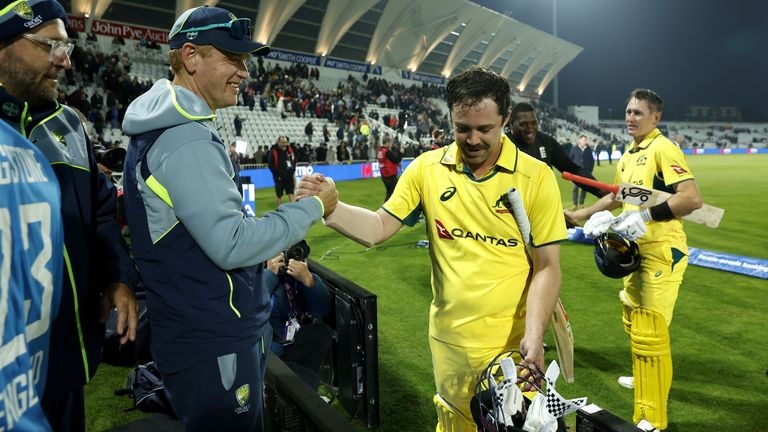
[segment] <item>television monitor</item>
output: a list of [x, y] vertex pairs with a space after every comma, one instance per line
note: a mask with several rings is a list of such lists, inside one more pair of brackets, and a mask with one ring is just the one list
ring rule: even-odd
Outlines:
[[270, 352], [266, 371], [264, 393], [264, 432], [355, 432], [354, 426], [341, 416], [343, 415], [328, 404], [278, 357]]
[[321, 277], [333, 296], [332, 309], [325, 322], [335, 331], [333, 344], [324, 364], [322, 382], [334, 391], [340, 403], [352, 418], [357, 418], [370, 428], [377, 427], [379, 423], [378, 348], [377, 321], [377, 296], [314, 261], [309, 261], [310, 270]]

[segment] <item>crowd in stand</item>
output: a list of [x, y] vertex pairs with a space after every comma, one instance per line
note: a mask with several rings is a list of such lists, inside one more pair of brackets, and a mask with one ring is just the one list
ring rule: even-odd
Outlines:
[[[341, 163], [355, 160], [374, 160], [383, 134], [390, 133], [405, 158], [415, 157], [432, 147], [431, 136], [436, 129], [450, 131], [448, 117], [431, 99], [445, 100], [445, 87], [423, 83], [408, 86], [365, 74], [360, 81], [351, 74], [332, 90], [319, 88], [320, 69], [300, 63], [284, 66], [279, 63], [266, 63], [259, 57], [249, 67], [250, 79], [242, 82], [240, 104], [252, 110], [272, 111], [285, 120], [290, 116], [309, 120], [304, 137], [291, 137], [298, 163]], [[127, 106], [133, 99], [150, 88], [153, 83], [129, 76], [133, 62], [129, 55], [119, 50], [110, 54], [101, 52], [95, 42], [75, 47], [71, 57], [72, 69], [66, 71], [65, 84], [76, 89], [69, 92], [59, 91], [59, 101], [79, 109], [94, 126], [90, 133], [93, 144], [110, 148], [124, 143], [105, 140], [105, 128], [119, 129]], [[595, 151], [621, 149], [624, 139], [545, 103], [537, 103], [537, 109], [541, 130], [559, 138], [563, 145], [570, 146], [570, 137], [588, 131], [593, 137], [592, 147]], [[262, 146], [242, 159], [243, 164], [264, 164], [269, 148]], [[737, 145], [739, 129], [732, 129], [730, 133], [718, 134], [717, 146]], [[313, 118], [323, 121], [322, 134], [315, 134], [310, 125]], [[159, 48], [156, 42], [143, 39], [139, 45], [148, 48]], [[397, 111], [397, 114], [379, 114], [377, 107]], [[97, 42], [94, 34], [87, 34], [86, 41]], [[125, 45], [125, 41], [115, 37], [112, 44]], [[92, 85], [96, 86], [89, 98], [86, 88]], [[686, 135], [682, 142], [696, 141]]]
[[[120, 142], [110, 142], [104, 138], [105, 128], [120, 129], [127, 105], [135, 98], [150, 88], [154, 84], [150, 81], [142, 82], [129, 75], [133, 63], [126, 52], [121, 55], [117, 53], [107, 54], [100, 51], [93, 45], [80, 46], [76, 45], [70, 57], [72, 68], [65, 71], [64, 82], [69, 86], [76, 89], [68, 93], [60, 89], [58, 101], [80, 110], [93, 125], [93, 131], [90, 131], [90, 137], [93, 145], [102, 145], [107, 148], [120, 145]], [[86, 88], [95, 85], [92, 95], [89, 98]], [[76, 39], [76, 35], [69, 36]]]
[[[248, 66], [252, 79], [241, 84], [242, 105], [253, 111], [257, 105], [262, 112], [271, 107], [277, 115], [284, 119], [290, 116], [309, 119], [305, 132], [306, 142], [296, 147], [297, 162], [344, 162], [352, 160], [371, 160], [375, 158], [383, 131], [381, 126], [390, 128], [400, 134], [409, 134], [411, 139], [420, 142], [422, 137], [429, 137], [433, 130], [447, 128], [448, 116], [430, 102], [428, 98], [441, 97], [445, 89], [432, 85], [414, 85], [407, 87], [401, 84], [393, 84], [383, 79], [364, 76], [362, 82], [351, 75], [345, 81], [340, 81], [334, 91], [320, 89], [317, 85], [320, 71], [303, 64], [293, 64], [285, 68], [279, 64], [265, 64], [260, 56], [257, 62]], [[334, 133], [324, 124], [323, 132], [318, 141], [313, 141], [312, 119], [320, 119], [333, 124]], [[264, 163], [265, 148], [261, 147], [252, 155], [246, 155], [242, 163], [253, 164]], [[404, 153], [416, 155], [429, 148], [429, 144], [419, 146], [412, 143], [404, 147]], [[375, 108], [368, 109], [371, 104], [398, 110], [397, 116], [388, 114], [380, 116]], [[336, 146], [329, 153], [328, 148], [334, 135]], [[399, 145], [401, 140], [396, 137], [395, 141]]]

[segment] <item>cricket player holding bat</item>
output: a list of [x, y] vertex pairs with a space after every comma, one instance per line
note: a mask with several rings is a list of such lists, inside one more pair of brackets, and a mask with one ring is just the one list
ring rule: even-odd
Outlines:
[[[667, 401], [672, 379], [672, 362], [668, 327], [671, 322], [679, 288], [688, 262], [688, 252], [686, 238], [680, 218], [702, 207], [702, 198], [682, 151], [657, 129], [663, 107], [662, 99], [651, 90], [637, 89], [629, 95], [625, 114], [628, 131], [633, 138], [630, 148], [619, 161], [613, 184], [627, 183], [670, 192], [672, 196], [666, 201], [647, 209], [614, 200], [612, 194], [606, 196], [590, 207], [573, 212], [565, 211], [566, 218], [576, 221], [589, 219], [584, 226], [586, 236], [597, 236], [611, 229], [625, 238], [638, 242], [642, 259], [640, 269], [624, 278], [624, 289], [620, 292], [624, 327], [630, 337], [633, 366], [633, 377], [621, 377], [618, 382], [625, 387], [634, 387], [634, 420], [643, 430], [665, 430], [668, 422]], [[610, 211], [621, 207], [623, 212], [615, 218]]]
[[[493, 71], [479, 67], [472, 67], [450, 79], [445, 88], [456, 140], [445, 147], [424, 153], [414, 160], [403, 173], [391, 197], [376, 212], [342, 203], [323, 222], [342, 234], [370, 247], [394, 236], [403, 224], [411, 224], [420, 211], [425, 215], [432, 265], [433, 299], [430, 306], [429, 340], [437, 393], [434, 398], [438, 419], [437, 432], [475, 431], [477, 427], [471, 416], [470, 401], [474, 395], [478, 377], [497, 354], [512, 349], [520, 350], [523, 363], [544, 371], [543, 337], [560, 291], [559, 242], [567, 238], [559, 192], [554, 175], [547, 165], [520, 151], [502, 132], [510, 117], [510, 90], [508, 80]], [[527, 252], [519, 224], [504, 203], [511, 186], [519, 192], [530, 222], [531, 257]], [[296, 191], [299, 198], [315, 194], [326, 180], [317, 173], [303, 178]]]

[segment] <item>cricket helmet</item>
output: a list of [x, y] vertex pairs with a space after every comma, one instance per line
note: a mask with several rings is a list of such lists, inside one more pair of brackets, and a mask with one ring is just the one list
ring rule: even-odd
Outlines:
[[613, 278], [622, 278], [630, 274], [639, 268], [641, 259], [638, 246], [636, 242], [627, 240], [615, 233], [606, 233], [595, 238], [594, 242], [595, 246], [594, 251], [595, 261], [598, 268], [604, 275]]

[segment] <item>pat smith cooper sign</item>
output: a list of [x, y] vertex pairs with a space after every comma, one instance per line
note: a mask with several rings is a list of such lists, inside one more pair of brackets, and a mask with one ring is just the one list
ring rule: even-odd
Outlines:
[[162, 30], [141, 26], [125, 24], [102, 20], [94, 20], [92, 21], [90, 30], [86, 30], [86, 19], [81, 16], [68, 16], [70, 21], [70, 25], [76, 32], [91, 32], [95, 34], [114, 37], [120, 36], [126, 39], [140, 40], [144, 35], [148, 41], [153, 40], [159, 43], [167, 44], [169, 32]]

